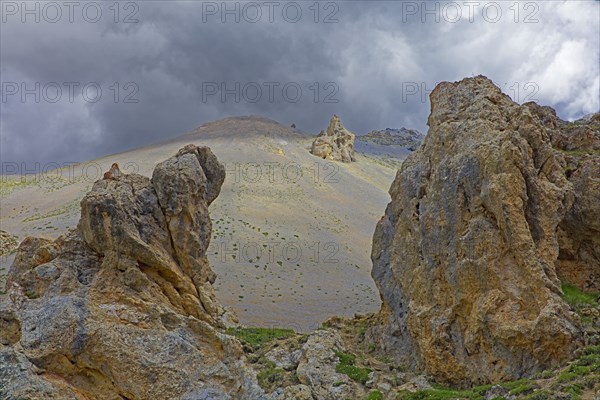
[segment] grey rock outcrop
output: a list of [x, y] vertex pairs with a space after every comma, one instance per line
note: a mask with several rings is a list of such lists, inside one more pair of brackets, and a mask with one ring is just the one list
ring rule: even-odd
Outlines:
[[422, 143], [424, 139], [424, 135], [415, 130], [403, 128], [397, 129], [386, 128], [385, 130], [374, 130], [365, 135], [357, 137], [357, 140], [368, 143], [373, 143], [378, 145], [391, 146], [396, 146], [404, 148], [410, 151], [415, 151]]
[[300, 382], [310, 388], [315, 398], [326, 400], [334, 400], [350, 398], [358, 398], [365, 393], [358, 385], [354, 384], [347, 375], [336, 372], [335, 366], [338, 362], [338, 358], [333, 350], [345, 350], [339, 334], [333, 331], [319, 330], [313, 333], [301, 349], [301, 355], [296, 373]]
[[220, 332], [222, 309], [215, 300], [212, 284], [215, 278], [205, 256], [211, 231], [208, 207], [218, 194], [225, 175], [224, 168], [208, 148], [189, 145], [156, 167], [152, 179], [137, 175], [122, 175], [98, 181], [81, 202], [81, 219], [78, 227], [54, 241], [32, 238], [25, 239], [19, 248], [7, 282], [8, 293], [0, 304], [1, 339], [4, 346], [0, 349], [0, 398], [7, 399], [124, 399], [199, 399], [259, 398], [261, 391], [256, 384], [255, 374], [245, 366], [242, 348], [238, 341]]
[[335, 114], [331, 119], [328, 127], [326, 131], [322, 131], [315, 139], [312, 144], [311, 150], [311, 154], [329, 160], [346, 162], [347, 163], [355, 161], [355, 151], [354, 147], [355, 135], [344, 128], [339, 117]]
[[381, 323], [370, 331], [372, 339], [399, 361], [425, 370], [438, 380], [461, 385], [494, 382], [521, 377], [543, 369], [559, 365], [570, 359], [582, 341], [577, 319], [562, 300], [556, 262], [559, 256], [558, 226], [572, 210], [577, 196], [565, 173], [565, 158], [554, 149], [544, 121], [527, 106], [518, 106], [486, 77], [479, 76], [454, 83], [441, 82], [431, 94], [431, 112], [428, 122], [430, 129], [423, 145], [404, 162], [390, 189], [392, 200], [376, 229], [372, 249], [373, 277], [381, 293], [383, 304], [379, 317]]

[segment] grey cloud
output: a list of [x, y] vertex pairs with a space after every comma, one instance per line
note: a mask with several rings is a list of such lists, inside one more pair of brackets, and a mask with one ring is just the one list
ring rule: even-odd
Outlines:
[[[575, 6], [559, 2], [536, 2], [538, 23], [523, 23], [526, 10], [521, 10], [518, 23], [505, 5], [503, 18], [492, 24], [476, 14], [473, 24], [464, 17], [455, 23], [435, 22], [430, 14], [424, 23], [419, 15], [406, 15], [407, 2], [423, 8], [422, 2], [360, 1], [336, 2], [338, 23], [313, 23], [312, 2], [300, 2], [304, 15], [298, 23], [288, 23], [278, 13], [270, 24], [264, 14], [259, 23], [220, 22], [216, 15], [203, 22], [201, 2], [137, 2], [139, 23], [114, 23], [108, 9], [100, 22], [22, 23], [9, 17], [0, 29], [2, 82], [97, 82], [103, 90], [102, 100], [90, 104], [78, 97], [72, 104], [64, 99], [54, 104], [15, 101], [15, 96], [1, 104], [1, 161], [50, 162], [83, 160], [163, 140], [190, 130], [204, 122], [233, 115], [260, 114], [314, 134], [325, 127], [331, 114], [338, 113], [347, 127], [360, 135], [374, 129], [405, 126], [425, 131], [429, 100], [419, 93], [403, 99], [403, 84], [414, 82], [420, 89], [432, 90], [436, 83], [481, 73], [490, 77], [518, 102], [526, 100], [525, 83], [534, 81], [539, 89], [536, 100], [555, 107], [562, 118], [573, 118], [598, 109], [598, 74], [599, 22], [589, 17], [598, 13], [598, 2], [582, 1]], [[254, 104], [243, 98], [237, 104], [230, 95], [224, 103], [217, 94], [203, 101], [202, 92], [208, 82], [225, 83], [230, 88], [256, 82], [263, 87], [262, 99]], [[304, 93], [296, 104], [282, 98], [280, 87], [287, 82], [298, 82]], [[136, 103], [122, 102], [129, 92], [123, 85], [132, 81], [139, 90]], [[333, 92], [321, 86], [332, 81], [340, 88], [334, 97], [338, 103], [324, 103], [324, 97]], [[269, 102], [264, 82], [280, 82], [274, 102]], [[310, 86], [317, 81], [321, 85], [317, 103]], [[119, 102], [114, 102], [113, 83], [119, 82]], [[333, 9], [321, 9], [320, 20]], [[127, 13], [121, 9], [120, 20]]]

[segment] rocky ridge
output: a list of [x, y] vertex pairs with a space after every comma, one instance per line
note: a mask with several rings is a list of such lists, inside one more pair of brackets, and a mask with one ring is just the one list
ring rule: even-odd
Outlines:
[[324, 159], [349, 163], [355, 161], [354, 148], [355, 135], [344, 128], [340, 119], [336, 114], [331, 119], [328, 127], [326, 131], [321, 131], [312, 144], [310, 152], [314, 155]]
[[422, 143], [424, 139], [424, 135], [415, 130], [403, 128], [397, 129], [386, 128], [385, 130], [375, 130], [368, 133], [366, 135], [358, 136], [357, 140], [364, 142], [387, 146], [396, 146], [404, 148], [410, 151], [415, 151]]

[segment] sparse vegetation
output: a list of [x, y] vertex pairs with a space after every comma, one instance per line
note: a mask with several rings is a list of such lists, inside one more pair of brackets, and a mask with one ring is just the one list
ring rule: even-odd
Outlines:
[[576, 287], [572, 285], [568, 284], [562, 284], [561, 288], [564, 294], [562, 299], [569, 304], [572, 308], [577, 309], [582, 306], [593, 305], [597, 305], [597, 300], [598, 294], [594, 293], [587, 293], [582, 291]]
[[252, 348], [257, 349], [275, 339], [290, 337], [296, 335], [295, 331], [291, 329], [269, 328], [248, 327], [246, 328], [227, 328], [227, 334], [235, 336]]
[[[78, 198], [66, 204], [61, 207], [52, 210], [44, 214], [37, 213], [28, 217], [23, 220], [23, 222], [31, 222], [54, 217], [72, 212], [77, 212], [79, 204]], [[48, 226], [47, 229], [53, 229], [53, 226]]]
[[383, 400], [383, 395], [380, 391], [376, 390], [375, 390], [370, 392], [367, 398], [367, 400]]
[[533, 391], [537, 386], [528, 379], [519, 379], [521, 380], [514, 381], [507, 383], [501, 385], [510, 390], [508, 394], [511, 395], [522, 395]]
[[265, 364], [265, 368], [258, 372], [257, 377], [258, 383], [264, 390], [270, 391], [277, 387], [280, 383], [284, 381], [285, 371], [277, 368], [273, 362], [266, 361]]
[[18, 237], [10, 234], [4, 231], [0, 231], [0, 256], [13, 253], [17, 249], [18, 245], [18, 240], [17, 242]]
[[470, 390], [465, 391], [440, 388], [433, 388], [435, 389], [421, 390], [413, 393], [406, 391], [399, 393], [396, 400], [436, 400], [475, 399], [479, 400], [485, 397], [476, 394]]
[[593, 312], [598, 312], [594, 308], [598, 307], [598, 293], [587, 293], [570, 284], [562, 284], [561, 286], [563, 293], [562, 299], [569, 304], [570, 308], [578, 314], [581, 318], [582, 323], [591, 327], [593, 320], [591, 316]]
[[6, 196], [11, 193], [15, 190], [29, 186], [35, 184], [35, 180], [32, 178], [28, 178], [24, 176], [22, 177], [20, 176], [15, 178], [3, 176], [0, 180], [0, 196]]
[[[434, 384], [432, 389], [420, 390], [416, 392], [412, 393], [406, 391], [398, 393], [397, 400], [464, 400], [481, 400], [485, 399], [486, 393], [491, 389], [493, 385], [483, 385], [468, 389], [463, 390], [459, 389], [453, 389]], [[518, 388], [522, 387], [523, 381], [516, 381], [503, 384], [500, 386], [510, 389]], [[501, 399], [503, 397], [495, 398], [495, 400]]]
[[[600, 384], [600, 344], [584, 348], [581, 356], [570, 364], [567, 368], [559, 370], [547, 370], [539, 374], [533, 379], [523, 379], [498, 384], [507, 391], [506, 397], [498, 397], [494, 399], [512, 398], [530, 400], [567, 399], [579, 400], [586, 391], [594, 391]], [[447, 388], [439, 385], [433, 385], [432, 389], [422, 390], [412, 393], [406, 391], [398, 393], [397, 400], [464, 400], [484, 400], [487, 392], [491, 389], [493, 385], [485, 385], [463, 390]], [[542, 380], [542, 382], [536, 381], [536, 379]]]
[[362, 384], [365, 384], [369, 378], [369, 374], [373, 371], [371, 369], [367, 368], [356, 367], [355, 364], [356, 357], [354, 355], [334, 350], [335, 355], [339, 358], [339, 362], [336, 366], [336, 372], [345, 374], [351, 379]]

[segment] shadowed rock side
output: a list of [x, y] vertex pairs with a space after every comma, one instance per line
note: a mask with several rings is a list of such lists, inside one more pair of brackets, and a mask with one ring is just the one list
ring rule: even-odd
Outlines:
[[555, 149], [563, 156], [566, 162], [565, 173], [573, 187], [575, 199], [573, 204], [558, 227], [559, 255], [556, 263], [557, 273], [561, 281], [573, 284], [583, 290], [595, 292], [600, 291], [600, 113], [593, 114], [573, 122], [566, 122], [559, 119], [552, 108], [539, 106], [533, 102], [525, 104], [543, 123]]
[[380, 290], [383, 303], [379, 318], [381, 324], [370, 331], [372, 338], [397, 359], [415, 367], [422, 367], [436, 379], [459, 385], [493, 382], [516, 378], [560, 364], [573, 357], [583, 337], [576, 317], [562, 300], [557, 265], [561, 230], [584, 246], [592, 246], [590, 236], [598, 236], [597, 221], [584, 221], [598, 211], [598, 190], [585, 194], [580, 191], [592, 184], [590, 179], [595, 161], [582, 161], [568, 181], [564, 154], [552, 147], [554, 136], [533, 105], [517, 105], [487, 78], [479, 76], [454, 83], [440, 83], [432, 93], [428, 134], [422, 147], [406, 159], [390, 189], [392, 199], [374, 234], [372, 254], [373, 266], [372, 275]]
[[81, 202], [81, 218], [78, 227], [54, 241], [28, 237], [20, 246], [8, 278], [8, 294], [0, 305], [0, 340], [5, 347], [0, 347], [0, 398], [5, 399], [187, 399], [225, 399], [255, 396], [260, 390], [243, 363], [243, 351], [238, 341], [216, 330], [223, 325], [224, 311], [216, 302], [212, 283], [215, 278], [205, 256], [212, 229], [207, 207], [218, 195], [225, 176], [224, 168], [208, 148], [189, 145], [155, 168], [152, 179], [138, 175], [121, 175], [98, 181]]
[[312, 144], [311, 150], [311, 154], [329, 160], [346, 162], [347, 163], [355, 161], [355, 152], [354, 147], [355, 135], [344, 128], [339, 117], [335, 114], [331, 119], [328, 127], [326, 131], [322, 131], [315, 139]]

